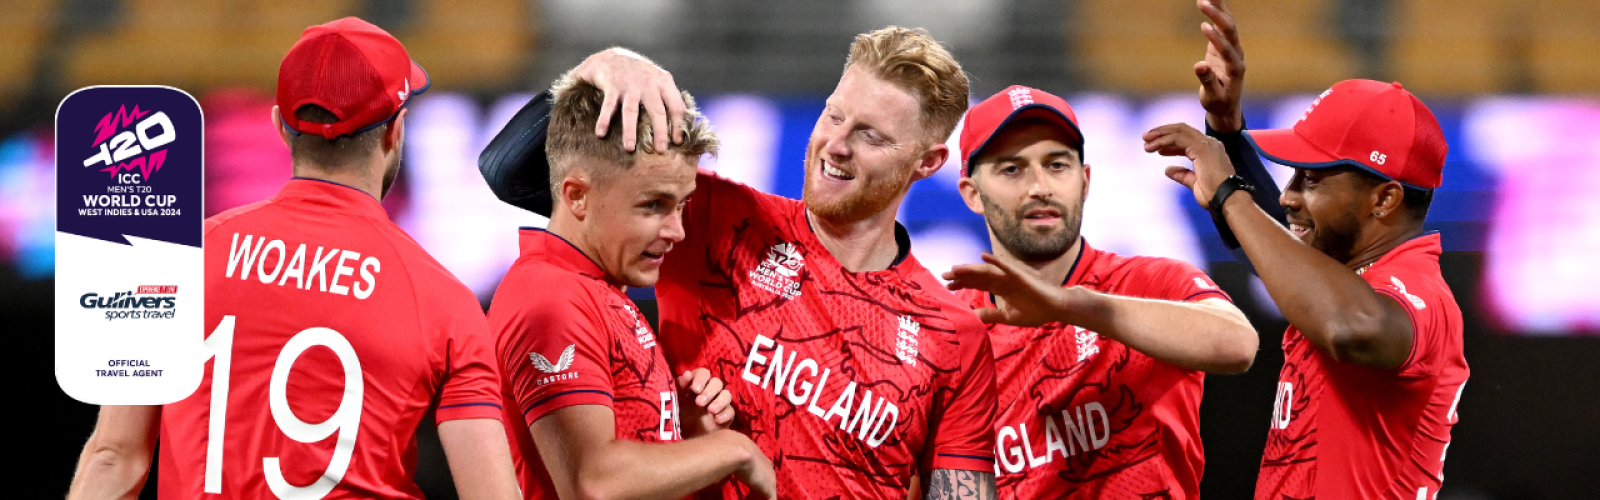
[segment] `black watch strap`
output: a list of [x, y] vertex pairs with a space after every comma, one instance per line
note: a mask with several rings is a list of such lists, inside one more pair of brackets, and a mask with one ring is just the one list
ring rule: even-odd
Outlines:
[[1209, 204], [1209, 210], [1220, 218], [1224, 202], [1226, 199], [1237, 191], [1254, 192], [1256, 187], [1249, 183], [1249, 181], [1238, 175], [1232, 175], [1225, 179], [1217, 188]]

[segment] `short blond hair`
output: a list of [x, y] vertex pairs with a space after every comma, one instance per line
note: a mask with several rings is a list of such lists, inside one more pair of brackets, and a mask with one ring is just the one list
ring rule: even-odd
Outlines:
[[[552, 106], [545, 150], [550, 162], [550, 185], [553, 192], [558, 192], [560, 184], [573, 169], [581, 165], [591, 175], [591, 182], [598, 184], [610, 176], [632, 168], [640, 154], [655, 154], [650, 117], [645, 113], [639, 114], [635, 153], [624, 149], [622, 138], [622, 111], [614, 112], [606, 137], [597, 137], [594, 132], [605, 94], [592, 83], [567, 73], [552, 86]], [[684, 90], [682, 97], [686, 106], [685, 118], [688, 126], [681, 143], [669, 143], [668, 152], [679, 154], [691, 162], [696, 162], [702, 155], [718, 153], [719, 141], [713, 129], [698, 109], [692, 96]]]
[[950, 135], [968, 107], [969, 80], [967, 75], [949, 51], [932, 38], [926, 30], [890, 26], [872, 32], [856, 35], [845, 66], [858, 65], [913, 95], [920, 101], [922, 125], [933, 143], [941, 143]]

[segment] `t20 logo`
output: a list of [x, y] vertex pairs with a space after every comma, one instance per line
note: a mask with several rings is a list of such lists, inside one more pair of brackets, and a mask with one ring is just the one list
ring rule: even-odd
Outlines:
[[82, 161], [85, 168], [104, 164], [102, 171], [107, 172], [121, 184], [139, 184], [161, 168], [166, 159], [167, 151], [163, 148], [173, 142], [177, 136], [173, 123], [165, 112], [142, 110], [136, 103], [131, 110], [124, 104], [115, 111], [107, 113], [95, 127], [95, 140], [93, 145], [98, 147], [98, 152]]

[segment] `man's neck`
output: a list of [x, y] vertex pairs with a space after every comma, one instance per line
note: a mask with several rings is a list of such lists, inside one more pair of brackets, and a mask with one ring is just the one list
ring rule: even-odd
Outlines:
[[807, 209], [807, 219], [811, 229], [828, 252], [849, 272], [861, 272], [885, 270], [891, 266], [900, 252], [895, 236], [894, 210], [886, 210], [866, 219], [849, 223], [831, 223]]
[[381, 202], [383, 182], [381, 176], [369, 175], [373, 169], [353, 166], [347, 168], [329, 169], [313, 166], [296, 164], [293, 168], [293, 175], [298, 178], [321, 180], [347, 186], [364, 192]]
[[1352, 254], [1351, 258], [1344, 263], [1348, 268], [1358, 272], [1365, 267], [1370, 265], [1395, 248], [1423, 233], [1420, 225], [1409, 225], [1393, 231], [1387, 231], [1377, 236], [1368, 245], [1362, 245], [1363, 249]]
[[991, 247], [996, 255], [1013, 259], [1023, 263], [1034, 270], [1041, 278], [1050, 283], [1064, 284], [1072, 270], [1080, 258], [1083, 247], [1083, 238], [1079, 237], [1068, 250], [1059, 256], [1053, 259], [1038, 261], [1030, 261], [1021, 259], [1014, 255], [991, 236]]

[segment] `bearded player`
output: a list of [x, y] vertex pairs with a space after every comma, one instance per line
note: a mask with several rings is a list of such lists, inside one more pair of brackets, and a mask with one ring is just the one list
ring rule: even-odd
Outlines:
[[999, 411], [995, 426], [999, 463], [997, 481], [1001, 498], [1198, 498], [1204, 460], [1198, 417], [1205, 373], [1238, 373], [1250, 367], [1258, 344], [1255, 332], [1244, 316], [1203, 272], [1184, 262], [1165, 258], [1121, 256], [1091, 247], [1079, 234], [1082, 212], [1090, 184], [1090, 166], [1083, 162], [1083, 138], [1071, 107], [1056, 95], [1016, 85], [972, 107], [959, 138], [964, 162], [959, 188], [969, 208], [986, 219], [995, 255], [984, 256], [989, 263], [957, 266], [945, 275], [953, 289], [990, 324], [989, 334], [995, 349]]
[[95, 432], [84, 449], [71, 498], [133, 498], [139, 494], [159, 435], [160, 498], [422, 498], [413, 480], [417, 427], [431, 410], [461, 498], [516, 499], [517, 493], [499, 404], [500, 382], [487, 325], [474, 295], [392, 222], [379, 202], [397, 176], [409, 99], [429, 87], [429, 78], [391, 35], [360, 19], [347, 18], [307, 29], [281, 63], [273, 120], [292, 155], [294, 176], [274, 198], [221, 213], [205, 221], [207, 366], [200, 388], [187, 399], [165, 406], [103, 407]]
[[[1433, 189], [1440, 185], [1447, 146], [1435, 117], [1421, 101], [1397, 84], [1355, 79], [1341, 82], [1324, 92], [1292, 129], [1247, 131], [1240, 110], [1244, 61], [1235, 23], [1219, 2], [1202, 0], [1198, 5], [1210, 19], [1202, 29], [1209, 41], [1206, 60], [1196, 64], [1208, 126], [1221, 142], [1182, 124], [1159, 127], [1146, 134], [1146, 150], [1190, 157], [1196, 169], [1169, 168], [1166, 175], [1194, 190], [1196, 202], [1209, 208], [1230, 244], [1236, 243], [1257, 271], [1269, 294], [1291, 324], [1281, 341], [1285, 356], [1256, 492], [1257, 499], [1304, 498], [1435, 499], [1443, 480], [1442, 467], [1460, 396], [1469, 373], [1462, 351], [1462, 314], [1439, 269], [1440, 235], [1422, 230]], [[1279, 200], [1287, 222], [1274, 219], [1243, 191], [1277, 191], [1256, 154], [1295, 169]]]
[[[889, 28], [856, 37], [840, 81], [811, 135], [807, 157], [804, 202], [766, 194], [707, 172], [701, 172], [683, 214], [687, 237], [665, 256], [656, 290], [662, 309], [661, 337], [668, 361], [679, 369], [702, 366], [729, 385], [737, 415], [731, 427], [750, 436], [774, 462], [780, 495], [789, 498], [906, 498], [911, 477], [918, 476], [930, 498], [993, 497], [993, 358], [981, 322], [911, 256], [909, 235], [893, 218], [911, 183], [934, 174], [950, 153], [944, 142], [967, 106], [967, 78], [951, 55], [922, 31]], [[611, 50], [595, 55], [574, 71], [605, 89], [608, 109], [620, 101], [624, 127], [635, 119], [643, 102], [658, 147], [668, 141], [667, 123], [682, 123], [678, 92], [665, 71], [629, 52]], [[536, 210], [549, 199], [543, 158], [526, 154], [542, 121], [534, 104], [507, 126], [479, 159], [488, 181], [503, 198]], [[744, 486], [726, 482], [720, 493], [727, 499], [746, 495]], [[597, 132], [603, 134], [611, 113], [603, 113]]]
[[489, 313], [506, 379], [506, 415], [524, 493], [530, 499], [679, 499], [735, 474], [764, 498], [773, 497], [774, 479], [771, 463], [747, 436], [723, 427], [734, 417], [723, 382], [700, 368], [675, 379], [648, 324], [622, 288], [654, 286], [664, 257], [684, 236], [681, 208], [695, 186], [696, 166], [701, 155], [716, 153], [717, 138], [695, 109], [692, 98], [685, 97], [690, 124], [682, 140], [659, 153], [647, 145], [629, 154], [617, 134], [597, 139], [590, 128], [598, 117], [603, 94], [591, 84], [569, 75], [555, 84], [548, 149], [557, 197], [547, 230], [526, 228], [521, 231], [521, 255], [500, 285]]

